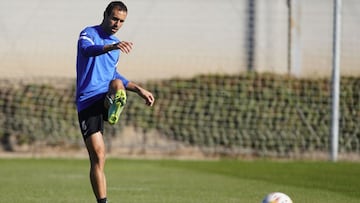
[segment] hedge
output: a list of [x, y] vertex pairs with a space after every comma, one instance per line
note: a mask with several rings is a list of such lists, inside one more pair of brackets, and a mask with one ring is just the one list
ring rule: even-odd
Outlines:
[[[107, 130], [112, 129], [115, 135], [121, 135], [121, 129], [125, 126], [133, 126], [145, 133], [155, 130], [170, 139], [198, 147], [246, 150], [263, 155], [275, 154], [279, 156], [285, 156], [290, 153], [298, 153], [318, 151], [327, 151], [329, 147], [331, 108], [331, 85], [329, 79], [307, 79], [271, 74], [248, 73], [236, 75], [202, 75], [187, 79], [177, 78], [148, 82], [141, 84], [154, 93], [156, 100], [154, 108], [148, 108], [141, 99], [132, 93], [128, 94], [128, 103], [122, 115], [122, 120], [114, 127], [106, 126]], [[19, 143], [32, 143], [39, 140], [52, 144], [78, 141], [81, 137], [79, 132], [74, 100], [75, 89], [73, 80], [67, 87], [57, 87], [55, 83], [39, 84], [29, 83], [18, 85], [8, 85], [0, 89], [0, 104], [1, 110], [0, 135], [4, 141], [15, 135]], [[358, 153], [360, 149], [360, 132], [359, 128], [360, 108], [360, 78], [354, 77], [341, 77], [340, 112], [340, 152]]]

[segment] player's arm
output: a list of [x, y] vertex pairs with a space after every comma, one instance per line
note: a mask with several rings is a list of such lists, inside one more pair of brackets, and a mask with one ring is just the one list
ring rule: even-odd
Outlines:
[[95, 45], [91, 44], [85, 40], [79, 40], [79, 43], [80, 51], [84, 56], [88, 57], [92, 57], [100, 55], [106, 53], [106, 51], [104, 51], [104, 46], [102, 45]]
[[94, 38], [90, 33], [92, 32], [85, 30], [81, 32], [78, 41], [78, 46], [79, 52], [83, 55], [87, 57], [92, 57], [100, 55], [106, 53], [106, 52], [104, 49], [104, 45], [99, 45], [95, 44], [93, 37]]
[[128, 80], [122, 75], [115, 71], [115, 75], [114, 78], [121, 80], [126, 89], [128, 90], [136, 93], [144, 99], [147, 105], [151, 106], [153, 105], [155, 100], [154, 97], [151, 92], [143, 88], [137, 84]]
[[131, 91], [136, 93], [143, 98], [148, 106], [153, 106], [155, 99], [151, 92], [145, 89], [133, 82], [129, 81], [126, 87], [127, 90]]
[[100, 55], [116, 49], [120, 49], [123, 53], [129, 53], [132, 49], [132, 47], [133, 43], [131, 42], [122, 41], [117, 43], [104, 45], [96, 45], [93, 39], [93, 36], [87, 32], [85, 31], [81, 32], [78, 41], [78, 46], [80, 51], [84, 56], [88, 57], [92, 57]]
[[133, 44], [132, 42], [122, 41], [121, 42], [117, 42], [119, 43], [105, 45], [103, 48], [104, 52], [112, 51], [113, 50], [118, 49], [122, 50], [120, 51], [124, 53], [129, 53], [132, 49]]

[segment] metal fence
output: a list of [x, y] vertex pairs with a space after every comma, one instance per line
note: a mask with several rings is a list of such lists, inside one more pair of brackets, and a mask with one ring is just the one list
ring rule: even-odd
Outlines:
[[[146, 153], [170, 154], [183, 153], [271, 156], [295, 158], [320, 154], [328, 154], [331, 124], [331, 89], [333, 30], [333, 2], [324, 0], [295, 0], [189, 1], [147, 1], [127, 2], [130, 9], [129, 19], [119, 37], [139, 43], [131, 55], [123, 56], [119, 65], [122, 73], [132, 79], [141, 81], [155, 93], [157, 104], [153, 109], [145, 109], [135, 97], [130, 96], [128, 106], [124, 113], [124, 121], [119, 126], [107, 129], [110, 150], [127, 154]], [[88, 2], [90, 12], [69, 24], [66, 16], [56, 17], [70, 7], [68, 16], [73, 17], [82, 3], [74, 1], [71, 7], [68, 1], [59, 2], [54, 20], [66, 28], [61, 31], [48, 30], [47, 34], [36, 34], [34, 28], [49, 4], [42, 4], [37, 1], [28, 1], [36, 15], [28, 19], [29, 26], [25, 28], [32, 40], [25, 39], [4, 20], [0, 22], [6, 26], [0, 31], [2, 60], [0, 67], [2, 73], [0, 103], [1, 110], [0, 130], [3, 147], [13, 141], [17, 144], [43, 141], [44, 146], [66, 142], [81, 146], [82, 142], [78, 129], [73, 98], [75, 44], [77, 35], [89, 15], [96, 20], [94, 12], [100, 18], [106, 3]], [[339, 137], [341, 158], [351, 155], [359, 156], [359, 96], [360, 58], [356, 55], [360, 52], [359, 29], [357, 25], [359, 18], [360, 2], [355, 0], [343, 1], [341, 46], [340, 124]], [[21, 8], [17, 2], [2, 2], [0, 9]], [[47, 42], [57, 31], [63, 36], [61, 41], [52, 40], [51, 47]], [[27, 40], [36, 51], [31, 53], [25, 51]], [[45, 19], [41, 19], [42, 26], [48, 23]], [[64, 60], [58, 63], [56, 56]], [[63, 78], [55, 77], [58, 72]], [[58, 45], [60, 49], [52, 49]]]
[[[157, 100], [156, 104], [152, 109], [145, 106], [140, 98], [129, 92], [128, 101], [119, 124], [114, 127], [106, 125], [106, 138], [109, 150], [113, 153], [124, 155], [154, 154], [161, 155], [173, 155], [232, 156], [302, 158], [316, 157], [321, 158], [328, 157], [330, 146], [331, 91], [329, 79], [302, 79], [274, 74], [245, 73], [237, 75], [206, 75], [185, 79], [159, 80], [142, 84], [155, 93]], [[0, 128], [2, 144], [9, 150], [17, 150], [18, 145], [36, 145], [35, 151], [47, 146], [82, 147], [82, 141], [78, 126], [75, 107], [73, 102], [74, 92], [73, 85], [58, 87], [52, 83], [40, 84], [29, 83], [20, 85], [1, 86], [0, 95], [1, 118]], [[360, 109], [359, 97], [360, 77], [343, 77], [341, 82], [339, 144], [340, 158], [357, 157], [360, 149], [359, 115]]]

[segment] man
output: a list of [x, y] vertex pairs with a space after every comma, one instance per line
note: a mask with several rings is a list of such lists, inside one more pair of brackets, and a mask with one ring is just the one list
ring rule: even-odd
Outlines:
[[107, 203], [106, 182], [104, 171], [105, 159], [105, 147], [103, 137], [104, 121], [108, 121], [111, 124], [117, 124], [120, 114], [126, 102], [126, 90], [135, 92], [144, 99], [147, 105], [152, 106], [155, 100], [151, 92], [128, 80], [116, 71], [116, 67], [118, 63], [120, 52], [125, 53], [129, 53], [132, 49], [132, 42], [119, 41], [114, 35], [122, 26], [127, 16], [127, 8], [125, 4], [120, 1], [113, 1], [107, 7], [103, 15], [103, 19], [102, 24], [85, 28], [80, 34], [78, 41], [77, 54], [77, 79], [76, 100], [79, 122], [84, 141], [89, 154], [90, 164], [90, 178], [94, 194], [98, 203]]

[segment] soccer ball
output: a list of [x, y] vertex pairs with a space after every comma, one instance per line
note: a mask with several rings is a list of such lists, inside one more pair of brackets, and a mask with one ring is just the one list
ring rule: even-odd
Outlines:
[[275, 192], [268, 194], [264, 199], [262, 202], [263, 203], [293, 203], [293, 202], [288, 195], [285, 194], [280, 192]]

